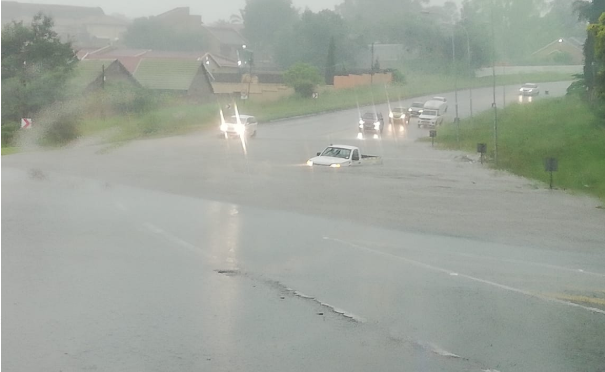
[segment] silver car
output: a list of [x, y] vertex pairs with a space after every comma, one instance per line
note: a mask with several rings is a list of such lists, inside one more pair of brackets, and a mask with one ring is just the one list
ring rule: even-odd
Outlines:
[[540, 91], [538, 85], [533, 83], [526, 83], [525, 85], [524, 83], [520, 89], [520, 95], [525, 96], [530, 96], [539, 95]]

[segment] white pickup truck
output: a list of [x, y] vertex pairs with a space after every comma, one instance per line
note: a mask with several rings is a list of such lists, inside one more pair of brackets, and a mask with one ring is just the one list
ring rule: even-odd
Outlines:
[[383, 161], [380, 156], [368, 155], [363, 155], [358, 147], [345, 145], [330, 145], [325, 150], [317, 153], [317, 156], [312, 158], [307, 161], [307, 166], [328, 166], [334, 168], [371, 164], [379, 164]]
[[434, 109], [427, 109], [425, 108], [422, 113], [419, 117], [418, 122], [418, 128], [424, 127], [427, 128], [435, 128], [435, 127], [443, 124], [443, 116], [441, 116], [438, 110]]
[[440, 115], [447, 113], [448, 106], [447, 99], [444, 97], [437, 96], [427, 101], [424, 105], [424, 109], [429, 109], [438, 110]]

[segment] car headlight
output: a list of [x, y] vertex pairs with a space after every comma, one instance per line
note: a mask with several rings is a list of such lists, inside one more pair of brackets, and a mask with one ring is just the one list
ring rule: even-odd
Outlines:
[[236, 127], [236, 132], [239, 134], [243, 134], [245, 131], [245, 126], [242, 124], [238, 124]]
[[418, 111], [419, 113], [423, 113], [423, 109], [419, 109]]
[[227, 131], [227, 125], [225, 124], [221, 124], [220, 126], [220, 130], [224, 132]]
[[313, 166], [314, 164], [312, 160], [308, 160], [306, 164], [309, 166]]
[[359, 125], [363, 125], [364, 123], [364, 121], [360, 119], [359, 121]]
[[411, 107], [410, 109], [409, 107], [408, 112], [412, 112], [413, 111]]
[[390, 114], [389, 112], [389, 117], [392, 118], [394, 117], [392, 116], [394, 116], [392, 112]]
[[521, 92], [523, 92], [523, 88], [522, 88], [518, 90]]
[[380, 122], [375, 122], [374, 125], [375, 129], [379, 129], [380, 127]]
[[339, 168], [342, 166], [339, 164], [331, 164], [330, 167], [335, 168]]

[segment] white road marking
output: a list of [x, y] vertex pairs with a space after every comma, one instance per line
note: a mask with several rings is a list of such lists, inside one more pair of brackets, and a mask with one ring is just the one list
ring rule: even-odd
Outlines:
[[176, 244], [194, 253], [203, 255], [208, 258], [210, 256], [204, 252], [194, 245], [184, 240], [183, 240], [176, 236], [167, 232], [159, 227], [149, 222], [143, 224], [144, 227], [153, 233], [161, 236], [172, 243]]
[[[458, 274], [458, 276], [466, 279], [512, 292], [518, 293], [530, 297], [541, 299], [545, 301], [561, 304], [605, 315], [605, 310], [581, 305], [572, 302], [544, 296], [521, 289], [472, 276], [464, 274]], [[339, 239], [333, 238], [328, 239], [332, 241], [374, 254], [376, 254], [390, 258], [395, 258], [399, 260], [404, 261], [412, 265], [426, 269], [443, 273], [450, 275], [452, 271], [447, 269], [428, 264], [401, 256], [394, 254], [377, 250]]]
[[[600, 273], [588, 271], [582, 269], [578, 269], [566, 267], [544, 263], [527, 261], [512, 259], [494, 257], [490, 256], [478, 255], [466, 253], [447, 251], [439, 251], [442, 253], [459, 256], [472, 258], [492, 260], [534, 266], [546, 267], [547, 268], [564, 271], [577, 273], [579, 272], [585, 274], [594, 276], [605, 277], [605, 273]], [[367, 241], [363, 241], [362, 244], [378, 244], [376, 243]], [[389, 244], [384, 245], [394, 247], [393, 245]], [[412, 249], [414, 248], [404, 247], [407, 249]], [[325, 236], [323, 240], [327, 239]]]

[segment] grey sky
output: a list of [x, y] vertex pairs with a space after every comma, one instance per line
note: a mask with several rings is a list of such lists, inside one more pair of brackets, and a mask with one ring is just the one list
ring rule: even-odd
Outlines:
[[[220, 19], [228, 19], [231, 14], [238, 13], [238, 9], [244, 8], [245, 0], [143, 0], [131, 0], [131, 1], [119, 0], [19, 0], [16, 1], [27, 3], [61, 4], [68, 5], [93, 6], [99, 6], [104, 10], [106, 14], [119, 13], [132, 18], [137, 17], [155, 15], [159, 14], [179, 6], [189, 6], [193, 14], [201, 14], [203, 22], [210, 23]], [[292, 0], [296, 7], [303, 9], [308, 6], [312, 11], [316, 11], [327, 8], [332, 9], [343, 0]], [[431, 4], [435, 5], [439, 5], [447, 0], [431, 0]]]

